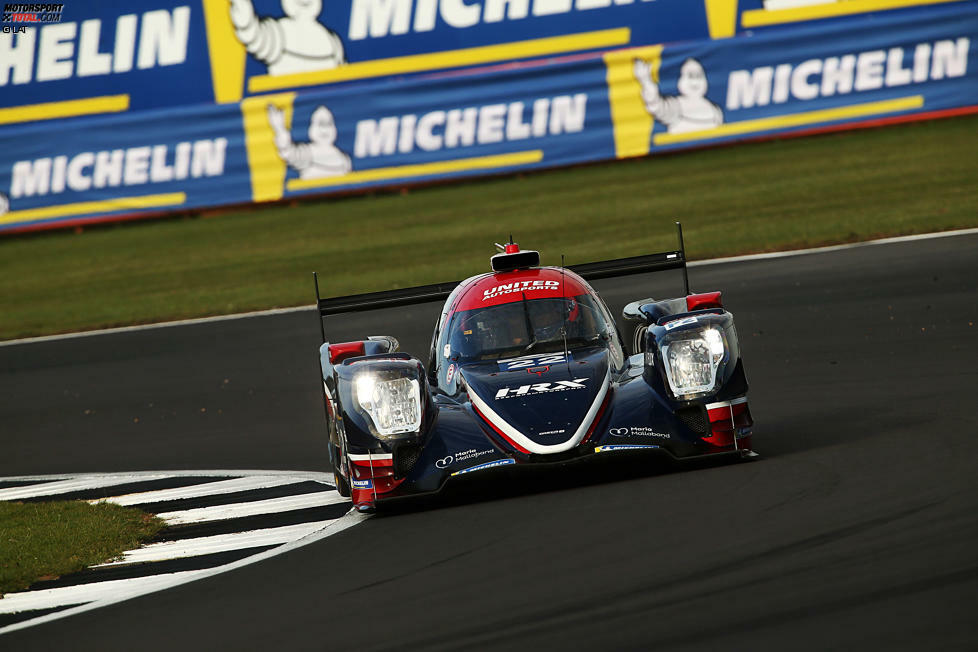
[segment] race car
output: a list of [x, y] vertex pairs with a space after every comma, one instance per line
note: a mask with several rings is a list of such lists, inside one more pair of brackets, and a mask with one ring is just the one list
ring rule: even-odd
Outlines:
[[[438, 492], [453, 477], [513, 465], [564, 464], [596, 455], [655, 450], [680, 459], [713, 456], [755, 457], [751, 447], [752, 420], [746, 398], [748, 387], [733, 317], [723, 306], [720, 291], [690, 294], [681, 226], [677, 222], [679, 250], [567, 267], [541, 267], [538, 251], [521, 249], [511, 240], [490, 258], [491, 271], [457, 282], [334, 298], [321, 298], [315, 281], [322, 336], [320, 352], [329, 453], [337, 488], [360, 511], [372, 511], [387, 500]], [[446, 299], [435, 326], [427, 361], [402, 352], [393, 336], [372, 336], [354, 342], [330, 343], [326, 338], [325, 317], [339, 313], [421, 303]], [[632, 325], [632, 337], [626, 342], [609, 310], [587, 280], [681, 268], [686, 293], [677, 299], [641, 299], [625, 306], [622, 317]]]

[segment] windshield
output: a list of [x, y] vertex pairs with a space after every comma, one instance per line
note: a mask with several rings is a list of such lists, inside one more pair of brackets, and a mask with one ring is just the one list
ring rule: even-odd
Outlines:
[[574, 297], [528, 299], [456, 313], [450, 324], [449, 351], [446, 356], [462, 361], [497, 359], [534, 352], [544, 353], [563, 350], [566, 330], [566, 345], [570, 349], [586, 346], [606, 346], [611, 337], [608, 326], [593, 298], [587, 294]]

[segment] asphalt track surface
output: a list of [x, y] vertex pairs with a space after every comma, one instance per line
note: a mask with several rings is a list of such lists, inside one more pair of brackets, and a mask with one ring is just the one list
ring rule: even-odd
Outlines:
[[[978, 236], [971, 235], [690, 269], [693, 290], [720, 289], [736, 317], [747, 366], [759, 461], [680, 470], [649, 456], [627, 464], [494, 476], [408, 510], [387, 514], [296, 551], [219, 576], [2, 636], [0, 649], [148, 650], [519, 649], [825, 649], [958, 650], [978, 648], [975, 610], [978, 593], [978, 477], [974, 444], [978, 429]], [[313, 311], [226, 322], [0, 347], [1, 476], [68, 472], [219, 468], [325, 470], [316, 355], [318, 329]], [[333, 341], [364, 334], [393, 333], [408, 352], [424, 352], [438, 305], [332, 319], [328, 330]], [[629, 299], [677, 294], [678, 275], [663, 278], [633, 277], [595, 283], [616, 311]]]

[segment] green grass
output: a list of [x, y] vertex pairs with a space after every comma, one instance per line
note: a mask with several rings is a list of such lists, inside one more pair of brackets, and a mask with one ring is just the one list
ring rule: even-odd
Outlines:
[[458, 279], [485, 270], [494, 243], [512, 234], [521, 245], [542, 250], [545, 264], [557, 263], [562, 252], [570, 264], [665, 250], [675, 247], [673, 221], [682, 220], [690, 259], [862, 240], [882, 236], [978, 226], [978, 115], [810, 138], [767, 142], [415, 190], [405, 194], [387, 194], [266, 207], [207, 218], [186, 218], [0, 240], [0, 339], [313, 303], [311, 271], [319, 270], [324, 295], [347, 294]]
[[92, 504], [74, 501], [55, 501], [35, 503], [0, 502], [0, 594], [25, 589], [37, 580], [52, 578], [81, 570], [89, 566], [111, 560], [126, 550], [135, 548], [158, 532], [164, 525], [160, 519], [139, 510], [106, 503]]

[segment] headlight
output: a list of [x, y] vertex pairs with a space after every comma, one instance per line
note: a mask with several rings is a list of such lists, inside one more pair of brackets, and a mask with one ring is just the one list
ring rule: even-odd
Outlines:
[[356, 399], [363, 410], [369, 415], [378, 434], [383, 437], [389, 437], [397, 434], [418, 431], [421, 423], [420, 385], [417, 379], [404, 377], [383, 380], [377, 377], [374, 373], [366, 372], [357, 376], [355, 383]]
[[708, 328], [700, 331], [683, 333], [681, 338], [671, 339], [662, 345], [661, 349], [667, 379], [674, 394], [681, 399], [688, 399], [710, 393], [716, 388], [718, 370], [725, 357], [725, 345], [721, 332], [715, 328]]

